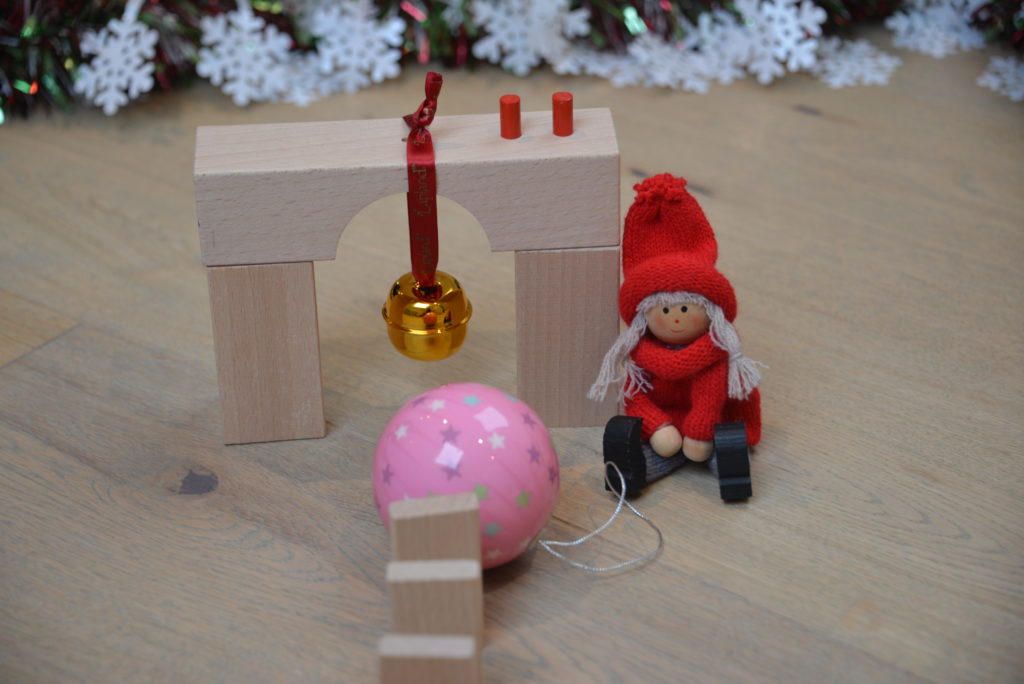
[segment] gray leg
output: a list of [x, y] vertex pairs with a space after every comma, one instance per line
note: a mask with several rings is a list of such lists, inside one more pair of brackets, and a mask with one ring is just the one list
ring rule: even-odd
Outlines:
[[642, 448], [646, 463], [646, 481], [648, 484], [664, 477], [682, 466], [688, 461], [681, 451], [676, 455], [666, 458], [659, 455], [650, 447], [649, 443], [644, 442]]

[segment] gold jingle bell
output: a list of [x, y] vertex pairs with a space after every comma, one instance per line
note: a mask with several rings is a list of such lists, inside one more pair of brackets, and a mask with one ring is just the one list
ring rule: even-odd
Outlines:
[[431, 361], [444, 359], [453, 354], [459, 349], [465, 339], [468, 321], [472, 314], [472, 307], [458, 280], [447, 273], [435, 271], [435, 285], [420, 287], [411, 272], [395, 281], [381, 312], [387, 324], [389, 337], [394, 347], [404, 355], [417, 360]]

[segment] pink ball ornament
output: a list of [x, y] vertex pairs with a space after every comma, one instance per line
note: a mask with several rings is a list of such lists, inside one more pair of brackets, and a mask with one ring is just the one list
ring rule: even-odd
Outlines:
[[473, 492], [480, 503], [482, 565], [486, 569], [511, 561], [527, 549], [549, 519], [555, 505], [560, 482], [559, 462], [546, 427], [531, 407], [508, 394], [491, 387], [474, 383], [455, 383], [429, 390], [409, 401], [393, 416], [378, 441], [374, 459], [373, 482], [375, 498], [383, 523], [389, 526], [388, 505], [394, 500]]

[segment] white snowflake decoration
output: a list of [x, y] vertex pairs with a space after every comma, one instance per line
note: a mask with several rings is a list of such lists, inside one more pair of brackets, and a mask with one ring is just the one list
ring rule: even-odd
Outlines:
[[247, 0], [239, 0], [237, 9], [233, 12], [202, 18], [200, 24], [202, 32], [201, 42], [205, 47], [200, 49], [196, 70], [199, 75], [208, 78], [215, 85], [223, 85], [222, 90], [232, 98], [236, 105], [243, 106], [252, 101], [265, 101], [277, 98], [287, 92], [289, 73], [288, 67], [291, 38], [254, 14]]
[[924, 53], [936, 58], [941, 58], [957, 52], [980, 48], [984, 45], [984, 35], [969, 25], [971, 14], [978, 5], [980, 0], [939, 0], [933, 3], [926, 0], [912, 0], [909, 11], [895, 13], [885, 21], [885, 26], [893, 31], [893, 45]]
[[519, 76], [525, 76], [543, 60], [555, 65], [562, 62], [570, 50], [569, 38], [585, 35], [589, 30], [589, 10], [584, 8], [569, 11], [569, 0], [504, 0], [497, 2], [486, 0], [473, 0], [472, 13], [477, 23], [486, 29], [488, 34], [473, 45], [473, 53], [477, 58], [500, 64]]
[[702, 93], [706, 93], [708, 89], [708, 79], [703, 55], [688, 49], [683, 45], [674, 45], [654, 36], [648, 32], [640, 36], [629, 45], [628, 50], [635, 64], [636, 70], [644, 75], [643, 84], [649, 86], [657, 86]]
[[571, 50], [554, 66], [556, 72], [571, 74], [585, 73], [608, 78], [615, 85], [635, 85], [660, 86], [702, 93], [707, 91], [710, 82], [731, 83], [749, 71], [764, 85], [787, 72], [812, 68], [817, 62], [821, 26], [826, 18], [825, 12], [808, 0], [737, 0], [735, 4], [743, 17], [742, 21], [723, 9], [701, 14], [696, 28], [682, 20], [689, 30], [686, 40], [675, 44], [666, 42], [648, 32], [641, 34], [628, 46], [628, 55], [611, 57], [587, 50]]
[[726, 36], [725, 40], [748, 41], [749, 55], [746, 67], [763, 86], [787, 72], [811, 68], [816, 62], [817, 38], [821, 33], [821, 26], [827, 17], [825, 11], [808, 0], [761, 0], [736, 0], [736, 7], [745, 21]]
[[452, 30], [454, 33], [458, 27], [465, 23], [464, 0], [439, 0], [439, 3], [446, 7], [442, 12], [441, 17]]
[[744, 66], [749, 62], [752, 51], [752, 42], [747, 34], [743, 25], [730, 13], [720, 9], [704, 13], [698, 19], [698, 25], [694, 33], [696, 45], [700, 47], [705, 60], [704, 65], [708, 77], [721, 84], [727, 84], [744, 77]]
[[292, 55], [286, 67], [288, 75], [288, 89], [278, 98], [287, 103], [304, 107], [340, 89], [330, 78], [319, 73], [319, 57], [314, 53]]
[[79, 67], [74, 84], [74, 91], [83, 95], [94, 104], [102, 107], [105, 114], [112, 115], [122, 106], [153, 88], [154, 82], [153, 77], [154, 65], [150, 60], [154, 57], [158, 33], [137, 20], [143, 0], [129, 0], [121, 19], [112, 19], [100, 32], [88, 31], [83, 33], [80, 45], [82, 55], [94, 55], [89, 64], [84, 64]]
[[343, 91], [351, 92], [399, 75], [401, 52], [396, 48], [402, 44], [406, 24], [400, 17], [393, 16], [381, 22], [376, 22], [374, 6], [367, 0], [322, 6], [313, 13], [310, 28], [312, 34], [317, 37], [317, 49], [320, 74], [330, 75]]
[[894, 70], [901, 64], [899, 57], [880, 51], [866, 40], [844, 41], [832, 36], [822, 41], [818, 62], [810, 71], [833, 89], [861, 85], [884, 85], [888, 83]]
[[583, 74], [594, 75], [609, 80], [614, 86], [620, 87], [642, 83], [645, 75], [632, 57], [585, 49], [572, 49], [553, 65], [553, 69], [556, 73], [566, 75], [579, 75]]
[[981, 86], [989, 88], [1008, 97], [1015, 102], [1024, 101], [1024, 62], [1015, 57], [992, 57], [984, 74], [977, 79], [977, 83]]

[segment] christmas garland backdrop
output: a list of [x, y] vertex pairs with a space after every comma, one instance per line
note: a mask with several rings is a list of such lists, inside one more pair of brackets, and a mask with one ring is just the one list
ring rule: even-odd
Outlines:
[[[222, 87], [240, 106], [251, 101], [287, 101], [302, 105], [333, 92], [351, 92], [399, 74], [401, 61], [439, 61], [450, 67], [471, 67], [480, 60], [496, 63], [521, 76], [545, 62], [558, 73], [601, 75], [617, 85], [639, 84], [705, 92], [711, 82], [728, 83], [749, 73], [765, 84], [791, 71], [810, 71], [833, 87], [886, 82], [899, 60], [862, 41], [839, 40], [861, 23], [884, 20], [894, 34], [894, 44], [940, 57], [994, 39], [1024, 52], [1024, 11], [1021, 0], [762, 0], [635, 0], [628, 2], [590, 0], [360, 0], [332, 3], [310, 0], [146, 1], [27, 0], [7, 2], [0, 12], [0, 123], [42, 109], [67, 109], [80, 101], [102, 106], [108, 114], [155, 87], [170, 91], [186, 85], [198, 75]], [[979, 83], [1024, 100], [1024, 68], [1017, 58], [996, 58]]]

